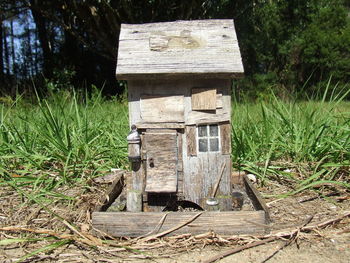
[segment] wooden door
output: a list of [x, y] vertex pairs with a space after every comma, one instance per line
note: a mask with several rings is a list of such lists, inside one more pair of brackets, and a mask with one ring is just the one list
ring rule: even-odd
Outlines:
[[[218, 184], [218, 188], [215, 197], [220, 201], [220, 209], [224, 211], [232, 209], [231, 196], [231, 188], [230, 175], [231, 171], [230, 148], [230, 123], [222, 123], [220, 124], [213, 124], [193, 126], [186, 126], [186, 133], [187, 153], [184, 168], [184, 194], [186, 199], [195, 203], [206, 209], [206, 201], [212, 196], [215, 185]], [[225, 165], [222, 175], [221, 174], [221, 169]]]
[[143, 146], [146, 153], [146, 160], [145, 164], [146, 176], [146, 183], [145, 192], [152, 193], [173, 193], [177, 192], [177, 173], [178, 155], [177, 134], [176, 130], [169, 130], [153, 129], [147, 131], [144, 136]]

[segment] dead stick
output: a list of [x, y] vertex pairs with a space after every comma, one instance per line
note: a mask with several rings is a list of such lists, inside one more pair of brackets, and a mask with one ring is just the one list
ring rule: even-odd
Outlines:
[[205, 261], [202, 262], [204, 263], [211, 263], [223, 258], [241, 251], [247, 249], [258, 246], [274, 241], [278, 239], [280, 237], [274, 236], [273, 236], [266, 239], [257, 241], [243, 246], [237, 247], [233, 249], [228, 250], [222, 253], [212, 257]]
[[137, 238], [136, 240], [138, 240], [144, 238], [153, 234], [154, 233], [158, 232], [161, 228], [166, 218], [169, 213], [165, 213], [162, 217], [158, 224], [157, 224], [155, 228], [148, 233]]
[[302, 228], [306, 226], [311, 222], [314, 217], [315, 216], [310, 216], [305, 223], [301, 226], [300, 227], [298, 231], [294, 232], [292, 237], [291, 237], [289, 241], [285, 242], [285, 244], [284, 244], [276, 250], [270, 255], [262, 261], [262, 263], [266, 263], [269, 260], [286, 247], [290, 245], [293, 241], [297, 241], [298, 235]]
[[161, 237], [166, 235], [183, 227], [190, 223], [200, 216], [203, 212], [200, 212], [191, 218], [187, 221], [179, 225], [167, 230], [160, 233], [156, 234], [152, 236], [150, 236], [140, 240], [141, 241], [145, 241], [145, 242]]
[[223, 163], [219, 176], [218, 180], [215, 185], [213, 189], [213, 191], [211, 197], [214, 198], [215, 198], [216, 193], [218, 188], [220, 184], [221, 179], [225, 168], [226, 167], [226, 163]]
[[310, 226], [305, 226], [301, 228], [300, 227], [295, 229], [290, 230], [286, 230], [286, 232], [280, 231], [282, 232], [275, 232], [268, 235], [264, 237], [276, 236], [280, 236], [280, 237], [292, 235], [290, 234], [293, 233], [298, 230], [305, 232], [306, 231], [310, 231], [318, 228], [322, 228], [328, 225], [341, 221], [343, 218], [348, 217], [350, 216], [350, 211], [345, 211], [344, 214], [332, 219], [327, 220], [316, 224], [308, 225]]
[[286, 247], [290, 245], [294, 240], [295, 239], [290, 239], [290, 240], [286, 242], [269, 256], [262, 261], [262, 263], [265, 263], [273, 257], [279, 252], [285, 248]]

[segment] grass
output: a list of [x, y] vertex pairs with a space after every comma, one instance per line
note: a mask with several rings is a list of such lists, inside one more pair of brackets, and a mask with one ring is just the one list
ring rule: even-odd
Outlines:
[[102, 103], [102, 99], [98, 97], [93, 100], [88, 99], [83, 103], [77, 101], [77, 96], [67, 93], [63, 93], [46, 100], [38, 101], [35, 106], [28, 104], [20, 98], [9, 105], [0, 105], [0, 177], [18, 181], [23, 185], [30, 184], [34, 190], [45, 192], [49, 191], [60, 185], [81, 182], [95, 176], [101, 171], [107, 170], [111, 167], [126, 168], [128, 164], [126, 156], [126, 144], [125, 137], [128, 131], [127, 116], [127, 105], [111, 101]]
[[[323, 184], [338, 184], [350, 189], [350, 185], [347, 178], [350, 170], [350, 103], [339, 99], [326, 102], [326, 100], [284, 103], [274, 97], [268, 103], [250, 104], [234, 104], [233, 108], [232, 129], [233, 151], [233, 163], [237, 168], [247, 170], [257, 175], [263, 183], [273, 178], [278, 180], [285, 179], [292, 180], [300, 186], [294, 193]], [[340, 183], [337, 179], [340, 177], [344, 178]], [[297, 172], [291, 173], [289, 168]]]
[[[82, 183], [113, 167], [124, 169], [128, 167], [125, 138], [128, 132], [127, 104], [116, 101], [104, 101], [99, 94], [90, 100], [86, 95], [84, 102], [78, 100], [79, 95], [63, 92], [52, 96], [47, 100], [39, 100], [34, 104], [29, 104], [20, 97], [16, 101], [0, 105], [0, 176], [4, 179], [16, 182], [16, 188], [30, 185], [37, 198], [45, 198], [50, 195], [63, 199], [70, 199], [54, 191], [59, 185]], [[234, 166], [239, 169], [244, 169], [257, 175], [263, 183], [271, 179], [287, 178], [298, 182], [301, 187], [323, 181], [334, 181], [342, 174], [349, 174], [350, 158], [350, 103], [338, 98], [329, 101], [283, 102], [272, 96], [271, 101], [258, 103], [233, 103], [232, 130], [232, 157]], [[297, 169], [298, 173], [283, 172], [290, 167]], [[345, 187], [349, 187], [346, 180], [341, 182]]]
[[[129, 130], [127, 104], [116, 100], [103, 100], [99, 94], [92, 99], [85, 96], [79, 96], [73, 93], [63, 92], [52, 96], [46, 100], [38, 100], [31, 104], [19, 97], [14, 101], [7, 99], [0, 106], [0, 186], [11, 187], [26, 202], [35, 204], [74, 231], [76, 227], [48, 207], [58, 201], [68, 205], [80, 197], [69, 196], [59, 192], [62, 186], [75, 186], [88, 187], [88, 181], [112, 168], [128, 169], [126, 136]], [[317, 101], [283, 102], [272, 96], [270, 101], [258, 103], [233, 103], [232, 128], [232, 158], [234, 168], [248, 171], [255, 174], [263, 184], [276, 180], [293, 184], [293, 189], [283, 196], [296, 194], [308, 189], [312, 189], [320, 192], [320, 186], [332, 186], [350, 189], [349, 175], [350, 169], [350, 103], [339, 98]], [[20, 258], [19, 262], [39, 253], [50, 251], [74, 241], [70, 239], [58, 239], [47, 236], [37, 238], [26, 236], [1, 240], [0, 247], [13, 243], [29, 243], [49, 240], [48, 244]]]

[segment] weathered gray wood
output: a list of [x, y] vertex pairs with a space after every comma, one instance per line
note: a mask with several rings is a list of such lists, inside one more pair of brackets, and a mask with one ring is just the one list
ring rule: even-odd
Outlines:
[[[192, 222], [169, 234], [174, 235], [186, 233], [190, 233], [195, 235], [211, 231], [221, 235], [252, 234], [260, 234], [266, 232], [265, 225], [265, 211], [231, 211], [229, 212], [204, 212]], [[114, 213], [106, 212], [94, 212], [92, 215], [92, 223], [94, 228], [113, 236], [120, 237], [124, 236], [133, 237], [144, 235], [156, 229], [157, 226], [166, 213], [162, 212], [136, 213], [118, 212]], [[157, 233], [162, 232], [184, 223], [195, 216], [197, 212], [172, 212], [167, 214], [163, 223]]]
[[265, 213], [266, 222], [271, 222], [271, 218], [270, 217], [268, 208], [260, 193], [257, 190], [252, 184], [247, 176], [248, 175], [243, 175], [243, 180], [246, 187], [246, 189], [247, 193], [252, 200], [253, 204], [255, 209], [263, 210]]
[[217, 94], [216, 95], [216, 107], [217, 109], [221, 109], [223, 108], [223, 104], [222, 95], [223, 94], [219, 93]]
[[[231, 105], [230, 88], [231, 84], [230, 80], [214, 79], [197, 79], [192, 78], [188, 79], [184, 79], [175, 81], [167, 80], [136, 80], [128, 81], [129, 119], [130, 125], [140, 123], [146, 123], [141, 117], [141, 110], [140, 101], [142, 95], [156, 96], [183, 96], [184, 108], [183, 117], [175, 121], [177, 122], [184, 121], [185, 124], [190, 125], [205, 123], [210, 123], [230, 121]], [[221, 94], [221, 102], [215, 111], [192, 111], [191, 90], [195, 87], [209, 87], [217, 90], [217, 94]], [[160, 120], [155, 120], [154, 123], [160, 123]]]
[[221, 153], [224, 154], [228, 154], [228, 156], [231, 152], [231, 124], [229, 123], [223, 123], [219, 125], [220, 131], [221, 149]]
[[130, 181], [131, 181], [129, 185], [130, 185], [130, 189], [136, 190], [138, 191], [142, 191], [144, 187], [144, 177], [145, 177], [143, 168], [141, 162], [133, 162], [132, 164], [131, 162], [131, 167], [132, 171]]
[[131, 163], [132, 167], [132, 171], [131, 176], [128, 176], [124, 179], [126, 179], [126, 207], [127, 211], [132, 212], [141, 212], [142, 210], [142, 196], [141, 199], [141, 208], [140, 205], [140, 198], [135, 195], [142, 193], [144, 188], [144, 183], [145, 181], [143, 167], [141, 162]]
[[196, 21], [181, 21], [162, 23], [157, 23], [130, 25], [122, 24], [119, 43], [117, 69], [116, 74], [119, 79], [145, 78], [146, 77], [176, 76], [186, 74], [202, 75], [202, 78], [214, 73], [216, 77], [234, 77], [243, 73], [243, 67], [237, 39], [233, 22], [233, 20], [198, 20]]
[[197, 154], [197, 145], [196, 126], [192, 125], [193, 126], [186, 126], [186, 137], [187, 151], [187, 155], [190, 156], [196, 156]]
[[177, 159], [178, 157], [177, 166], [177, 189], [177, 195], [178, 199], [182, 199], [183, 197], [183, 150], [182, 146], [183, 142], [182, 136], [184, 133], [183, 129], [181, 132], [178, 132], [177, 137], [177, 144], [178, 154]]
[[184, 122], [184, 107], [183, 96], [172, 96], [170, 93], [168, 96], [154, 95], [142, 95], [141, 98], [140, 105], [141, 119], [145, 122]]
[[141, 191], [133, 190], [129, 190], [127, 193], [127, 204], [126, 202], [127, 211], [132, 212], [142, 212], [142, 193]]
[[[140, 107], [141, 94], [156, 95], [161, 95], [184, 96], [184, 124], [188, 126], [193, 126], [193, 141], [192, 154], [196, 154], [196, 134], [195, 125], [203, 123], [222, 123], [230, 121], [231, 104], [230, 91], [231, 83], [229, 80], [215, 79], [199, 79], [191, 78], [174, 81], [168, 80], [133, 80], [128, 82], [129, 92], [130, 124], [138, 123], [142, 123]], [[182, 149], [183, 151], [183, 179], [184, 191], [183, 198], [196, 203], [205, 207], [205, 202], [214, 184], [214, 175], [219, 173], [218, 169], [223, 161], [227, 162], [227, 167], [231, 167], [230, 155], [222, 156], [220, 152], [209, 157], [202, 157], [192, 156], [188, 152], [188, 146], [186, 138], [187, 134], [186, 132], [182, 135], [183, 143]], [[214, 114], [210, 112], [192, 111], [191, 104], [191, 92], [193, 87], [209, 87], [217, 90], [217, 94], [222, 94], [222, 108], [217, 108]], [[218, 194], [221, 210], [231, 210], [230, 193], [230, 171], [225, 171], [222, 182], [219, 187]], [[172, 128], [174, 127], [160, 126], [157, 128]], [[157, 126], [151, 126], [153, 129]]]
[[114, 180], [110, 186], [107, 190], [106, 195], [102, 197], [100, 201], [99, 200], [100, 205], [98, 205], [95, 209], [95, 211], [106, 211], [108, 208], [121, 193], [123, 189], [124, 185], [124, 175], [125, 171], [118, 171], [118, 173], [114, 179]]
[[169, 123], [165, 122], [161, 123], [157, 122], [150, 123], [146, 122], [142, 123], [141, 121], [141, 123], [137, 123], [135, 124], [138, 129], [153, 129], [157, 128], [162, 129], [184, 129], [185, 127], [184, 123]]
[[177, 144], [177, 134], [175, 129], [166, 133], [164, 131], [154, 132], [146, 132], [144, 140], [144, 146], [147, 152], [146, 171], [146, 185], [145, 192], [168, 193], [172, 193], [177, 191]]
[[192, 94], [191, 98], [192, 104], [192, 110], [213, 110], [215, 111], [217, 107], [216, 108], [217, 103], [216, 98], [217, 100], [216, 93], [216, 89], [211, 88], [207, 87], [209, 88], [192, 88]]
[[186, 125], [190, 125], [194, 124], [198, 125], [201, 124], [205, 124], [218, 123], [225, 122], [229, 121], [231, 117], [229, 112], [223, 109], [217, 109], [216, 112], [193, 111], [189, 113], [189, 114], [186, 121]]
[[213, 153], [201, 153], [196, 156], [184, 156], [184, 195], [185, 199], [193, 202], [205, 209], [207, 208], [206, 201], [211, 196], [212, 191], [217, 181], [218, 174], [220, 173], [220, 168], [225, 161], [226, 165], [226, 168], [220, 182], [218, 191], [216, 196], [220, 203], [220, 210], [224, 211], [228, 211], [232, 210], [231, 187], [231, 161], [229, 155], [222, 155], [218, 152]]

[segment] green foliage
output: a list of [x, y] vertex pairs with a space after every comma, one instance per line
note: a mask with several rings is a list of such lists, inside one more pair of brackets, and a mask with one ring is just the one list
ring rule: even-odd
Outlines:
[[128, 133], [127, 114], [127, 108], [115, 101], [103, 102], [98, 95], [93, 98], [86, 98], [85, 103], [79, 102], [74, 93], [63, 97], [61, 92], [56, 95], [48, 100], [40, 100], [37, 106], [25, 108], [19, 103], [11, 107], [1, 106], [0, 127], [0, 173], [3, 177], [15, 174], [22, 176], [29, 176], [39, 171], [58, 174], [60, 179], [55, 183], [67, 183], [88, 176], [94, 176], [97, 171], [107, 170], [111, 167], [127, 168], [126, 153], [126, 142], [125, 137]]
[[339, 4], [328, 4], [320, 9], [318, 13], [310, 16], [312, 21], [300, 35], [293, 47], [296, 52], [296, 58], [294, 58], [292, 68], [300, 68], [300, 73], [303, 80], [307, 77], [305, 72], [309, 73], [313, 71], [313, 83], [324, 82], [328, 80], [332, 76], [333, 82], [348, 82], [350, 79], [350, 21], [348, 18], [348, 10]]
[[59, 69], [54, 70], [52, 79], [45, 79], [46, 84], [46, 88], [50, 94], [54, 94], [63, 91], [72, 91], [73, 89], [73, 85], [72, 80], [76, 73], [75, 71], [70, 69], [65, 68], [62, 70], [57, 70]]
[[[309, 95], [317, 89], [324, 88], [331, 77], [333, 84], [343, 85], [349, 82], [350, 62], [350, 24], [349, 9], [342, 0], [319, 1], [313, 0], [311, 1], [255, 1], [250, 15], [247, 22], [252, 26], [245, 36], [239, 32], [248, 30], [241, 25], [242, 21], [236, 21], [238, 26], [237, 30], [240, 37], [241, 48], [246, 71], [249, 81], [240, 83], [247, 90], [251, 91], [256, 90], [255, 96], [259, 98], [264, 90], [269, 92], [270, 88], [264, 88], [260, 86], [274, 86], [275, 93], [283, 95], [300, 92], [301, 86]], [[266, 81], [270, 81], [270, 85]]]
[[[118, 35], [120, 30], [120, 23], [141, 23], [171, 21], [177, 20], [234, 18], [247, 79], [239, 83], [245, 96], [252, 96], [257, 99], [268, 97], [271, 90], [283, 98], [295, 93], [300, 94], [302, 90], [309, 94], [326, 87], [328, 80], [332, 79], [333, 86], [348, 84], [350, 76], [350, 28], [349, 3], [345, 0], [302, 0], [280, 1], [252, 0], [212, 0], [172, 1], [168, 0], [136, 1], [125, 0], [109, 1], [48, 1], [42, 0], [30, 1], [31, 5], [27, 6], [27, 1], [5, 1], [3, 6], [5, 17], [3, 37], [4, 47], [3, 57], [0, 56], [6, 76], [0, 76], [10, 85], [14, 85], [12, 78], [21, 78], [37, 82], [43, 74], [49, 81], [37, 84], [37, 90], [48, 89], [53, 92], [70, 89], [72, 85], [83, 89], [92, 85], [103, 88], [104, 95], [117, 96], [125, 92], [125, 85], [120, 82], [116, 84], [114, 70], [117, 58]], [[23, 33], [16, 34], [10, 30], [14, 12], [19, 14], [13, 18], [23, 26]], [[12, 52], [12, 42], [20, 42], [22, 45], [18, 52]], [[20, 93], [28, 88], [24, 85], [19, 85]], [[9, 93], [14, 96], [12, 87], [5, 95]]]
[[[349, 181], [337, 182], [337, 178], [344, 174], [349, 175], [350, 161], [350, 104], [342, 101], [344, 96], [332, 95], [333, 100], [327, 102], [325, 98], [329, 96], [325, 93], [322, 102], [293, 102], [285, 103], [273, 97], [267, 102], [263, 101], [257, 104], [241, 104], [237, 103], [233, 105], [232, 134], [233, 163], [237, 168], [247, 170], [258, 175], [263, 182], [272, 178], [279, 180], [286, 178], [294, 181], [301, 186], [294, 193], [321, 185], [321, 181], [338, 184], [350, 188]], [[299, 172], [289, 173], [283, 172], [283, 170], [290, 167], [294, 168]]]
[[[72, 198], [56, 192], [57, 186], [82, 183], [112, 168], [128, 169], [126, 136], [129, 130], [126, 104], [114, 100], [106, 101], [96, 89], [94, 96], [87, 96], [81, 101], [75, 92], [64, 96], [60, 93], [47, 99], [41, 99], [34, 105], [29, 106], [21, 96], [10, 105], [0, 104], [0, 186], [9, 184], [22, 194], [26, 199], [39, 201], [44, 205], [56, 200], [71, 202]], [[318, 181], [335, 181], [339, 174], [349, 174], [350, 146], [350, 110], [349, 103], [343, 101], [345, 94], [332, 93], [333, 88], [329, 85], [320, 102], [282, 102], [269, 90], [269, 96], [260, 97], [260, 103], [234, 103], [232, 122], [232, 158], [235, 167], [253, 172], [263, 180], [288, 178], [300, 184], [300, 189], [314, 187]], [[290, 165], [301, 171], [296, 175], [285, 173], [281, 169]], [[25, 187], [26, 191], [20, 190]]]

